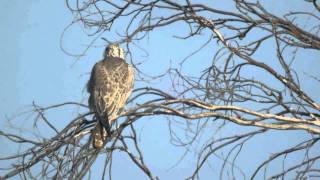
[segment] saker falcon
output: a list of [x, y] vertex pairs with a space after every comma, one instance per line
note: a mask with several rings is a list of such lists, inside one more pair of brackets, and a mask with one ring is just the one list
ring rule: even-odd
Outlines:
[[121, 112], [125, 105], [127, 100], [131, 93], [133, 88], [134, 78], [134, 70], [132, 66], [125, 62], [124, 51], [118, 44], [111, 44], [106, 47], [104, 54], [104, 59], [100, 61], [95, 64], [92, 70], [90, 79], [87, 88], [90, 95], [88, 102], [91, 111], [95, 113], [95, 116], [97, 120], [96, 124], [92, 132], [93, 146], [97, 149], [103, 148], [107, 135], [108, 129], [112, 121], [116, 120], [118, 116]]

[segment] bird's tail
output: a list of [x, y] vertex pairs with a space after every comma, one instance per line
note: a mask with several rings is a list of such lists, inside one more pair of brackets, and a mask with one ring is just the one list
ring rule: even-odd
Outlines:
[[104, 146], [104, 142], [105, 142], [107, 136], [107, 132], [104, 127], [100, 122], [98, 122], [95, 127], [92, 132], [93, 142], [93, 144], [94, 148], [99, 149], [100, 149]]

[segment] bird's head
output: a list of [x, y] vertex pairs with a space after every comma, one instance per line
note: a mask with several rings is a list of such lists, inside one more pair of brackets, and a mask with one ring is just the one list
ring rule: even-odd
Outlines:
[[104, 54], [105, 59], [107, 57], [117, 57], [123, 59], [124, 59], [124, 50], [118, 45], [120, 44], [109, 44], [106, 48]]

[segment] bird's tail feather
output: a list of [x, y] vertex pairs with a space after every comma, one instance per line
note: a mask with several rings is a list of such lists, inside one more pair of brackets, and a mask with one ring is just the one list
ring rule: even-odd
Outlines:
[[97, 123], [94, 129], [93, 130], [92, 134], [93, 136], [93, 146], [97, 149], [101, 149], [103, 147], [105, 140], [107, 136], [107, 132], [101, 123]]

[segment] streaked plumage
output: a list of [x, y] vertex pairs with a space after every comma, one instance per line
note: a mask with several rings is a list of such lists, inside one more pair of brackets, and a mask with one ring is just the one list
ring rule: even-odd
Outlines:
[[98, 149], [103, 147], [107, 134], [104, 124], [107, 125], [112, 123], [110, 122], [116, 120], [119, 114], [120, 114], [126, 103], [126, 102], [132, 91], [134, 80], [134, 70], [129, 64], [125, 62], [123, 50], [117, 45], [112, 44], [106, 48], [103, 60], [96, 63], [92, 70], [90, 79], [88, 83], [88, 91], [90, 94], [89, 101], [88, 101], [91, 111], [95, 112], [95, 115], [98, 120], [96, 125], [92, 132], [93, 142], [93, 146]]

